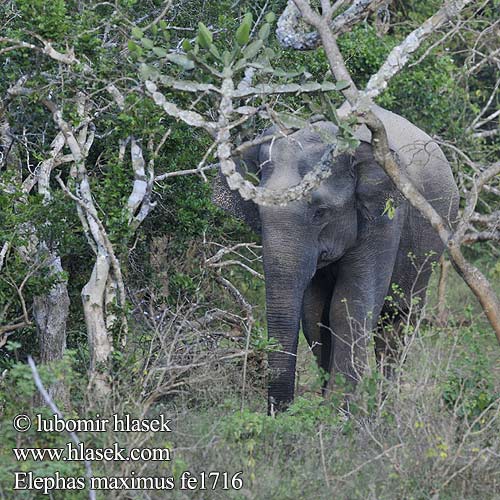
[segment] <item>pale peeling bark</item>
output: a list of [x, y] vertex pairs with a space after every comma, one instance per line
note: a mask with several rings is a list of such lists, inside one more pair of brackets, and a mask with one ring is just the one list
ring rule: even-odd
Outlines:
[[[51, 110], [55, 122], [61, 131], [74, 163], [70, 176], [75, 184], [76, 194], [71, 192], [59, 177], [55, 177], [62, 190], [74, 201], [88, 241], [96, 256], [91, 276], [81, 293], [88, 336], [90, 356], [90, 387], [100, 396], [104, 397], [110, 390], [109, 362], [113, 347], [111, 331], [119, 326], [120, 338], [116, 340], [125, 346], [127, 338], [128, 327], [125, 313], [126, 295], [120, 263], [93, 199], [85, 163], [94, 138], [94, 128], [88, 117], [85, 101], [82, 97], [77, 107], [82, 120], [77, 133], [63, 117], [61, 112], [51, 101], [45, 101], [45, 105]], [[154, 206], [151, 198], [154, 179], [154, 162], [155, 152], [151, 151], [151, 161], [146, 165], [140, 145], [133, 137], [121, 142], [119, 150], [119, 160], [123, 162], [127, 143], [131, 144], [131, 162], [134, 174], [134, 180], [131, 192], [124, 207], [129, 227], [135, 230]], [[116, 88], [110, 88], [110, 92], [117, 105], [124, 102], [123, 97]]]
[[156, 104], [164, 110], [166, 114], [182, 121], [188, 125], [199, 128], [205, 129], [210, 135], [214, 136], [217, 132], [215, 123], [208, 121], [201, 115], [192, 111], [183, 110], [173, 103], [169, 102], [162, 93], [158, 91], [156, 84], [149, 80], [144, 83], [148, 93]]
[[[112, 259], [110, 254], [113, 250], [98, 214], [92, 196], [85, 166], [86, 157], [93, 140], [93, 129], [84, 126], [77, 137], [69, 123], [64, 120], [61, 112], [51, 101], [43, 101], [52, 113], [54, 121], [64, 136], [65, 142], [70, 149], [74, 164], [72, 171], [77, 188], [78, 196], [72, 194], [59, 177], [57, 179], [63, 191], [75, 201], [80, 209], [79, 216], [85, 221], [83, 229], [87, 231], [86, 238], [93, 241], [92, 247], [96, 253], [96, 258], [90, 278], [81, 293], [90, 352], [89, 385], [98, 397], [104, 397], [110, 392], [109, 377], [109, 358], [112, 351], [112, 342], [106, 324], [105, 295], [107, 281], [112, 277], [110, 271]], [[86, 105], [82, 98], [77, 106], [82, 116]], [[113, 253], [115, 267], [119, 265]]]
[[96, 257], [94, 266], [89, 280], [82, 290], [81, 294], [89, 345], [90, 359], [89, 373], [90, 375], [89, 386], [97, 391], [97, 394], [102, 397], [110, 392], [109, 379], [109, 358], [112, 351], [112, 345], [107, 331], [104, 299], [110, 268], [109, 257], [103, 248]]
[[155, 180], [154, 171], [154, 162], [155, 152], [151, 151], [152, 157], [146, 169], [146, 163], [144, 159], [142, 149], [135, 139], [131, 137], [131, 151], [130, 151], [132, 167], [134, 172], [134, 181], [132, 191], [127, 201], [128, 221], [128, 225], [135, 231], [157, 203], [152, 201], [152, 194], [153, 184]]

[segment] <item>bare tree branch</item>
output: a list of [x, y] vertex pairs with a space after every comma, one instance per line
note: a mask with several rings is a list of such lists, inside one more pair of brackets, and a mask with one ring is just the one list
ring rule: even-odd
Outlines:
[[81, 61], [75, 57], [74, 50], [71, 48], [65, 53], [57, 51], [52, 45], [51, 42], [47, 41], [36, 35], [36, 37], [42, 44], [42, 46], [38, 46], [30, 43], [0, 36], [0, 43], [6, 43], [11, 45], [3, 49], [0, 49], [0, 53], [20, 48], [25, 48], [39, 52], [58, 62], [72, 66], [73, 65], [81, 65], [84, 72], [91, 72], [91, 67], [86, 63]]

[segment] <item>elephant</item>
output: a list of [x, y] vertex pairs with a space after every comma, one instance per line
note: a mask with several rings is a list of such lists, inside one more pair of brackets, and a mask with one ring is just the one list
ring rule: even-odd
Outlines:
[[[321, 369], [330, 374], [330, 381], [339, 373], [353, 390], [360, 379], [367, 362], [367, 346], [370, 333], [376, 332], [375, 349], [378, 363], [394, 361], [394, 348], [398, 333], [398, 321], [412, 308], [416, 298], [423, 302], [434, 261], [438, 260], [444, 249], [442, 241], [430, 224], [401, 194], [374, 158], [369, 130], [362, 125], [355, 134], [360, 143], [354, 153], [338, 155], [332, 163], [332, 174], [305, 198], [284, 205], [259, 205], [241, 198], [237, 190], [231, 192], [221, 172], [213, 185], [213, 202], [247, 222], [261, 236], [266, 295], [267, 334], [280, 342], [279, 350], [269, 353], [268, 412], [285, 410], [294, 399], [296, 359], [300, 325]], [[449, 163], [436, 142], [428, 135], [404, 118], [380, 107], [373, 106], [373, 111], [384, 124], [394, 156], [420, 192], [451, 228], [457, 215], [459, 195]], [[247, 150], [241, 158], [234, 158], [238, 170], [246, 169], [258, 175], [260, 186], [281, 191], [295, 184], [319, 162], [331, 141], [338, 135], [338, 128], [329, 121], [318, 121], [285, 136], [276, 137], [276, 127], [263, 133], [274, 134], [273, 139]], [[385, 209], [390, 198], [393, 209], [389, 215]], [[389, 303], [387, 298], [396, 287], [398, 292]], [[394, 300], [400, 312], [399, 316], [393, 313]], [[382, 323], [391, 320], [393, 329]]]

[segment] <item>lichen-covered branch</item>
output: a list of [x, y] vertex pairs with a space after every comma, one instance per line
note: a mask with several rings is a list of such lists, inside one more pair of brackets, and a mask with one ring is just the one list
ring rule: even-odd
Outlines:
[[370, 78], [363, 94], [372, 99], [379, 95], [387, 86], [389, 80], [399, 72], [407, 63], [412, 54], [419, 48], [424, 41], [440, 27], [452, 18], [456, 17], [464, 7], [471, 3], [473, 0], [451, 0], [444, 3], [441, 9], [440, 9], [420, 26], [409, 34], [402, 43], [401, 43], [392, 50], [377, 73]]
[[183, 110], [173, 103], [169, 102], [162, 93], [158, 91], [156, 84], [149, 80], [146, 80], [145, 86], [148, 93], [157, 105], [161, 107], [169, 116], [178, 119], [191, 126], [205, 129], [210, 135], [215, 136], [217, 132], [215, 123], [207, 120], [201, 115], [193, 111]]
[[327, 57], [331, 71], [336, 80], [348, 82], [348, 87], [343, 90], [343, 93], [350, 103], [354, 103], [358, 95], [358, 91], [354, 82], [346, 66], [337, 44], [336, 38], [329, 25], [327, 18], [314, 11], [307, 0], [293, 0], [304, 20], [316, 29], [319, 35]]
[[338, 145], [331, 145], [324, 154], [319, 162], [298, 184], [283, 191], [278, 191], [256, 186], [244, 178], [236, 169], [236, 165], [233, 159], [234, 153], [229, 128], [231, 116], [234, 110], [232, 100], [234, 96], [234, 84], [231, 78], [226, 78], [221, 87], [222, 98], [219, 108], [219, 120], [217, 124], [218, 131], [217, 136], [217, 153], [222, 174], [226, 177], [228, 185], [231, 190], [238, 190], [243, 199], [252, 201], [260, 205], [283, 205], [301, 199], [318, 187], [322, 181], [331, 176], [333, 160], [340, 152]]
[[[115, 282], [119, 291], [118, 296], [118, 304], [123, 308], [125, 304], [125, 292], [120, 265], [106, 231], [99, 217], [92, 195], [85, 164], [90, 147], [88, 135], [93, 139], [94, 133], [93, 126], [81, 128], [77, 136], [72, 126], [63, 118], [62, 111], [51, 101], [45, 99], [44, 104], [51, 111], [54, 121], [64, 136], [65, 141], [70, 150], [74, 163], [73, 174], [77, 189], [77, 196], [70, 192], [58, 176], [57, 181], [64, 192], [76, 202], [81, 220], [88, 239], [93, 241], [92, 247], [96, 253], [96, 258], [90, 278], [83, 288], [81, 293], [90, 351], [90, 382], [100, 396], [105, 396], [110, 390], [108, 379], [108, 366], [110, 355], [112, 351], [112, 343], [108, 330], [106, 319], [106, 297], [107, 283], [111, 280]], [[83, 122], [87, 123], [85, 112], [85, 98], [80, 95], [77, 107]], [[126, 330], [126, 321], [124, 316], [124, 325]]]

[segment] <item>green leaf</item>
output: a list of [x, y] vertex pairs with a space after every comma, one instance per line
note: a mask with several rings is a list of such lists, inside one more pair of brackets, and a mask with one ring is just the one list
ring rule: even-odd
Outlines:
[[154, 54], [159, 57], [162, 58], [166, 57], [168, 54], [168, 53], [164, 48], [158, 47], [154, 47], [153, 50]]
[[394, 205], [394, 202], [392, 198], [387, 198], [384, 210], [382, 214], [383, 215], [387, 214], [388, 218], [391, 220], [394, 218], [396, 209]]
[[277, 113], [278, 117], [287, 128], [298, 129], [305, 127], [308, 123], [307, 121], [301, 118], [296, 115], [294, 115], [287, 113], [281, 112]]
[[270, 34], [270, 25], [269, 23], [265, 23], [260, 29], [258, 35], [259, 39], [262, 40], [267, 40]]
[[305, 68], [303, 67], [299, 67], [297, 71], [289, 72], [286, 71], [281, 69], [275, 69], [273, 72], [275, 76], [291, 78], [302, 75], [305, 70]]
[[222, 58], [224, 66], [226, 66], [226, 67], [230, 65], [232, 59], [231, 54], [228, 50], [224, 51]]
[[142, 46], [146, 49], [149, 50], [153, 49], [154, 45], [154, 43], [151, 39], [147, 38], [142, 38], [141, 41]]
[[251, 29], [252, 25], [253, 18], [251, 13], [247, 13], [244, 17], [242, 22], [236, 32], [236, 40], [239, 46], [244, 46], [247, 42], [248, 44]]
[[253, 184], [253, 185], [257, 186], [260, 184], [260, 180], [258, 177], [258, 176], [251, 172], [246, 172], [245, 177], [244, 175], [245, 180], [246, 180]]
[[241, 55], [241, 48], [237, 45], [236, 44], [233, 48], [233, 49], [231, 52], [231, 59], [234, 60], [239, 59]]
[[198, 35], [197, 39], [200, 46], [206, 49], [209, 49], [213, 41], [213, 37], [212, 34], [205, 25], [201, 22], [199, 22], [198, 25]]
[[143, 49], [133, 41], [129, 40], [127, 44], [128, 45], [128, 49], [132, 55], [136, 58], [140, 57], [143, 53]]
[[263, 41], [261, 40], [256, 40], [248, 45], [242, 52], [244, 57], [248, 59], [251, 59], [255, 57], [259, 52], [263, 45]]
[[144, 35], [142, 30], [141, 29], [137, 27], [133, 27], [131, 31], [132, 36], [137, 39], [141, 39], [143, 36]]
[[270, 60], [274, 59], [277, 55], [274, 50], [269, 47], [266, 47], [263, 52], [264, 56]]
[[276, 17], [275, 13], [273, 12], [269, 12], [265, 17], [265, 21], [269, 23], [273, 23], [275, 21]]
[[209, 50], [210, 52], [215, 58], [220, 59], [221, 57], [219, 52], [216, 46], [212, 43], [210, 46]]
[[184, 39], [182, 43], [182, 47], [185, 52], [189, 52], [193, 49], [192, 45], [188, 39]]
[[139, 47], [133, 40], [128, 40], [127, 44], [129, 52], [136, 52]]
[[155, 80], [159, 77], [159, 73], [157, 69], [153, 67], [146, 64], [141, 64], [139, 69], [139, 73], [142, 79], [145, 80]]
[[336, 82], [335, 86], [337, 90], [343, 90], [349, 87], [351, 83], [345, 80], [341, 80]]
[[166, 59], [177, 65], [181, 66], [182, 68], [186, 70], [190, 70], [194, 69], [195, 66], [193, 61], [188, 58], [184, 55], [175, 53], [171, 53], [166, 56]]

